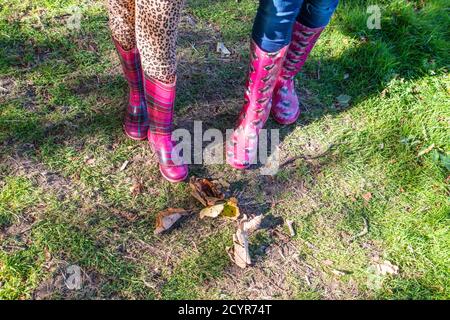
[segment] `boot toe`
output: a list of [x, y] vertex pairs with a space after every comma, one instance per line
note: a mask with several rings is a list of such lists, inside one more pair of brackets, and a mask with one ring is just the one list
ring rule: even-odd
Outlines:
[[147, 138], [147, 129], [143, 130], [137, 130], [133, 128], [129, 128], [128, 126], [124, 125], [124, 131], [127, 137], [128, 137], [133, 140], [137, 140], [139, 141], [146, 140]]
[[286, 114], [285, 112], [274, 109], [271, 112], [272, 118], [278, 123], [282, 125], [288, 125], [292, 124], [296, 122], [300, 114], [300, 110], [297, 108], [296, 112]]
[[251, 164], [247, 161], [246, 160], [242, 161], [235, 156], [234, 152], [230, 151], [228, 151], [226, 155], [226, 160], [229, 165], [236, 169], [241, 170], [247, 169], [250, 165]]
[[188, 166], [186, 165], [174, 166], [168, 166], [160, 165], [160, 171], [164, 178], [169, 181], [174, 183], [183, 181], [187, 178], [188, 174]]

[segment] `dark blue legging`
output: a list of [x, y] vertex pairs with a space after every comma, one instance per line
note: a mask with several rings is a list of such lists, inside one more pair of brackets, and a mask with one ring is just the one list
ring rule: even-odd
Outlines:
[[258, 45], [262, 49], [267, 52], [274, 52], [279, 50], [288, 44], [291, 38], [293, 25], [296, 20], [308, 27], [313, 28], [322, 27], [327, 25], [338, 4], [338, 0], [260, 0], [260, 3], [254, 24], [252, 35], [253, 39]]

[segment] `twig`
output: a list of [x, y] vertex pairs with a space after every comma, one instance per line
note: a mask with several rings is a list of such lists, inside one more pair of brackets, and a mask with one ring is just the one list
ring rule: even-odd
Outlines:
[[295, 162], [296, 160], [301, 159], [308, 161], [308, 160], [312, 160], [320, 158], [324, 156], [335, 146], [334, 144], [330, 144], [326, 150], [319, 154], [315, 155], [300, 155], [292, 157], [289, 158], [280, 165], [280, 168], [284, 167], [291, 164]]

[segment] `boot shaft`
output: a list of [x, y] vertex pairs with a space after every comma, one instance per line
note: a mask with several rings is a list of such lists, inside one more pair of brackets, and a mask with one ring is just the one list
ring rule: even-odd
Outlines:
[[150, 130], [152, 134], [159, 135], [171, 135], [173, 128], [174, 107], [176, 95], [176, 79], [172, 84], [167, 84], [151, 77], [144, 76], [143, 79], [145, 98], [150, 122]]
[[272, 94], [277, 80], [280, 73], [281, 67], [284, 61], [287, 47], [273, 53], [269, 53], [265, 52], [252, 41], [250, 51], [250, 60], [249, 71], [244, 98], [245, 102], [238, 123], [245, 122], [239, 125], [251, 125], [256, 128], [261, 129], [267, 119], [270, 110]]
[[246, 168], [256, 161], [258, 141], [258, 135], [265, 123], [270, 113], [273, 92], [279, 76], [285, 57], [287, 46], [283, 48], [278, 52], [270, 53], [265, 52], [252, 41], [251, 48], [249, 72], [245, 95], [245, 102], [242, 108], [234, 131], [227, 144], [227, 162], [235, 168], [240, 169]]
[[148, 134], [148, 140], [151, 147], [157, 156], [160, 167], [160, 171], [165, 178], [171, 182], [178, 182], [183, 180], [187, 177], [188, 169], [184, 163], [183, 154], [178, 154], [175, 147], [175, 143], [172, 139], [173, 122], [174, 114], [174, 107], [176, 95], [176, 80], [172, 83], [168, 84], [144, 75], [143, 80], [145, 96], [150, 124]]
[[310, 53], [317, 41], [325, 27], [314, 28], [310, 28], [305, 26], [298, 22], [295, 22], [292, 35], [291, 43], [287, 52], [285, 61], [283, 65], [280, 77], [285, 80], [290, 80], [294, 78], [302, 68]]
[[144, 99], [143, 98], [144, 91], [143, 87], [142, 72], [140, 55], [138, 49], [134, 48], [129, 50], [124, 50], [118, 42], [114, 38], [113, 40], [120, 59], [123, 72], [126, 79], [128, 83], [130, 90], [130, 98], [131, 102], [135, 102], [139, 105], [139, 101]]

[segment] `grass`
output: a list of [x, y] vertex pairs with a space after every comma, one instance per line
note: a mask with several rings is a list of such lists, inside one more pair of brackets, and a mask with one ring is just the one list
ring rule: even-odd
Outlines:
[[[224, 165], [191, 166], [191, 174], [227, 180], [246, 213], [261, 213], [276, 219], [293, 219], [297, 233], [291, 238], [285, 225], [258, 232], [251, 241], [256, 264], [244, 272], [231, 264], [225, 249], [231, 245], [232, 224], [222, 221], [203, 221], [191, 216], [168, 235], [153, 236], [155, 213], [168, 207], [193, 207], [187, 184], [173, 185], [161, 180], [154, 157], [144, 142], [128, 141], [121, 130], [126, 88], [107, 28], [107, 13], [101, 1], [13, 1], [0, 5], [0, 122], [0, 299], [96, 298], [159, 299], [251, 298], [328, 299], [450, 299], [449, 244], [449, 125], [450, 121], [448, 64], [449, 20], [445, 1], [343, 1], [297, 80], [304, 111], [296, 126], [281, 127], [269, 120], [267, 127], [281, 129], [281, 158], [325, 152], [320, 158], [308, 161], [299, 159], [273, 177], [260, 176], [257, 169], [239, 173]], [[257, 1], [223, 1], [189, 0], [181, 25], [179, 47], [179, 90], [177, 108], [177, 125], [191, 129], [193, 120], [203, 120], [203, 128], [231, 128], [240, 106], [247, 62], [248, 38]], [[79, 265], [83, 271], [83, 289], [70, 291], [63, 282], [69, 265]], [[368, 30], [366, 8], [370, 3], [381, 6], [381, 30]], [[67, 29], [67, 14], [73, 5], [79, 5], [83, 17], [80, 30]], [[397, 275], [380, 275], [375, 268], [386, 260], [399, 267]], [[233, 54], [229, 59], [221, 59], [215, 52], [216, 41], [223, 41]], [[342, 107], [335, 100], [342, 93], [351, 96], [350, 106]], [[142, 184], [142, 193], [134, 196], [130, 189], [136, 181]], [[369, 232], [357, 238], [366, 220]], [[131, 161], [125, 171], [118, 170], [125, 160]]]

